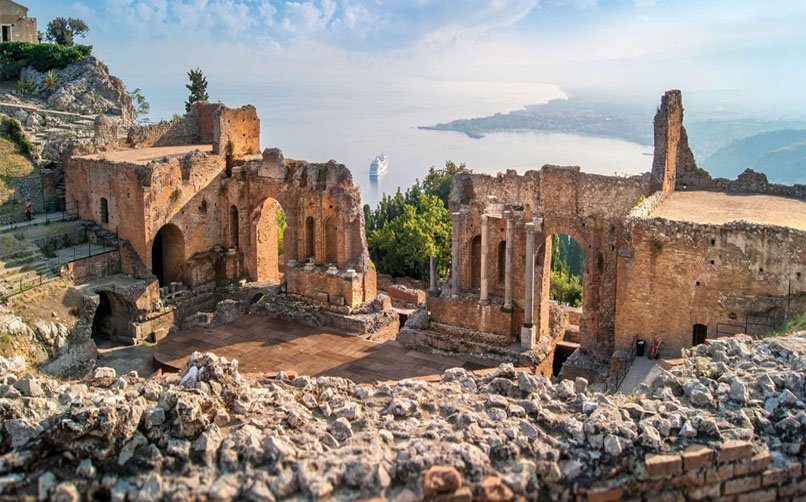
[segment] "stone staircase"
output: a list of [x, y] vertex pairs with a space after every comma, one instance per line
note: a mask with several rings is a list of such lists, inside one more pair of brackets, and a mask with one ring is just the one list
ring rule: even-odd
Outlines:
[[404, 327], [398, 334], [397, 341], [407, 347], [448, 355], [459, 353], [466, 357], [475, 358], [487, 365], [491, 361], [498, 362], [511, 362], [519, 366], [527, 366], [531, 364], [534, 354], [523, 350], [517, 342], [507, 337], [461, 328], [434, 322], [430, 322], [427, 329], [411, 329]]
[[59, 269], [51, 264], [38, 247], [32, 244], [19, 243], [18, 248], [0, 256], [0, 296], [5, 297], [35, 287], [59, 277]]

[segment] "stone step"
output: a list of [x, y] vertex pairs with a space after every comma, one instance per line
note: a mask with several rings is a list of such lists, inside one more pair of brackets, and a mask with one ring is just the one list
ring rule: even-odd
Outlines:
[[492, 345], [475, 340], [460, 337], [433, 330], [433, 322], [430, 329], [415, 330], [404, 328], [399, 332], [397, 341], [407, 347], [453, 356], [457, 353], [483, 359], [488, 361], [511, 362], [521, 366], [531, 365], [533, 355], [523, 351], [521, 347], [515, 344], [501, 345]]
[[430, 331], [443, 334], [447, 336], [459, 338], [463, 340], [470, 341], [488, 346], [507, 347], [512, 344], [513, 340], [511, 338], [484, 332], [476, 331], [463, 328], [435, 322], [430, 322]]

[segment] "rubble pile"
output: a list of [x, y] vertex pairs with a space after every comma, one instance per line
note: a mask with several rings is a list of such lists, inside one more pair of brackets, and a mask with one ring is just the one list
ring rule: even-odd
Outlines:
[[342, 378], [298, 376], [281, 372], [273, 378], [240, 376], [235, 362], [209, 354], [194, 354], [181, 374], [148, 379], [100, 367], [81, 382], [64, 382], [23, 373], [17, 364], [0, 364], [0, 498], [38, 497], [71, 500], [96, 497], [117, 500], [189, 499], [193, 495], [215, 500], [352, 499], [383, 497], [389, 500], [448, 499], [509, 500], [519, 498], [614, 500], [624, 496], [682, 495], [691, 499], [739, 494], [792, 498], [806, 494], [803, 465], [806, 460], [806, 332], [765, 341], [728, 340], [697, 347], [683, 366], [662, 374], [632, 396], [592, 393], [584, 379], [555, 383], [502, 364], [495, 372], [478, 376], [459, 368], [446, 371], [440, 382], [405, 381], [360, 386]]

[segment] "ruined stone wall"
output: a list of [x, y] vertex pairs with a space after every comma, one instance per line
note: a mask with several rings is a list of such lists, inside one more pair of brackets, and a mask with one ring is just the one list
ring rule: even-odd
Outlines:
[[672, 89], [663, 96], [654, 121], [655, 147], [652, 174], [653, 187], [666, 193], [676, 190], [703, 190], [745, 194], [763, 194], [806, 199], [806, 185], [798, 184], [791, 186], [769, 183], [765, 174], [746, 169], [735, 181], [722, 178], [713, 179], [708, 172], [698, 167], [692, 151], [689, 147], [687, 133], [683, 123], [683, 109], [681, 91]]
[[[512, 212], [514, 228], [513, 237], [512, 292], [515, 323], [508, 326], [510, 336], [516, 336], [523, 318], [526, 234], [524, 224], [529, 221], [537, 222], [536, 233], [535, 304], [534, 318], [541, 337], [550, 338], [548, 300], [550, 285], [551, 236], [560, 233], [569, 235], [579, 243], [585, 254], [583, 281], [585, 293], [580, 332], [582, 348], [605, 362], [613, 349], [616, 302], [616, 258], [623, 243], [623, 220], [641, 198], [651, 195], [650, 176], [612, 177], [581, 173], [578, 167], [544, 166], [539, 172], [531, 171], [521, 176], [512, 171], [496, 176], [468, 174], [457, 174], [451, 200], [451, 211], [459, 213], [459, 253], [458, 276], [450, 281], [457, 284], [460, 295], [478, 295], [481, 252], [478, 247], [482, 214], [488, 214], [488, 231], [487, 264], [490, 298], [500, 306], [504, 293], [503, 273], [499, 274], [502, 262], [499, 258], [501, 243], [506, 241], [506, 223], [502, 216], [505, 210]], [[480, 311], [447, 308], [451, 300], [444, 302], [428, 302], [432, 317], [457, 326], [492, 326]], [[493, 326], [497, 333], [503, 333], [504, 324]], [[443, 291], [443, 296], [450, 295], [453, 291]]]
[[[221, 115], [225, 113], [226, 108], [223, 104], [197, 102], [192, 105], [190, 112], [180, 118], [147, 125], [134, 125], [128, 130], [127, 143], [130, 147], [142, 148], [202, 144], [213, 144], [215, 140], [215, 135]], [[259, 130], [258, 132], [258, 145], [259, 143]]]
[[773, 328], [766, 323], [780, 325], [786, 313], [806, 309], [806, 233], [792, 229], [735, 222], [720, 226], [671, 221], [655, 218], [630, 218], [626, 225], [629, 238], [629, 251], [619, 255], [617, 283], [619, 287], [616, 327], [616, 348], [629, 348], [635, 337], [649, 340], [662, 338], [661, 354], [668, 357], [679, 357], [680, 349], [692, 346], [694, 324], [707, 325], [707, 338], [747, 331], [755, 335]]
[[227, 155], [237, 158], [260, 153], [260, 121], [254, 106], [249, 105], [237, 109], [221, 108], [216, 112], [213, 122], [213, 150], [215, 154]]
[[[143, 180], [141, 166], [133, 164], [112, 164], [102, 160], [94, 160], [83, 158], [71, 158], [65, 168], [65, 195], [68, 206], [76, 211], [79, 218], [93, 221], [104, 228], [135, 244], [139, 254], [143, 250], [142, 241], [145, 227], [144, 216], [144, 204], [141, 185]], [[103, 216], [103, 200], [106, 200], [106, 222]]]

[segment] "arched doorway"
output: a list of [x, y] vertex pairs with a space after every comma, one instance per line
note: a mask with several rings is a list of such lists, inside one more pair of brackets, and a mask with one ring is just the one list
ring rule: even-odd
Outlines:
[[152, 247], [152, 273], [158, 278], [160, 287], [162, 287], [173, 282], [178, 282], [182, 281], [182, 275], [185, 258], [184, 247], [184, 239], [181, 230], [175, 225], [171, 224], [167, 224], [159, 230], [154, 239]]
[[98, 346], [108, 346], [119, 345], [120, 343], [131, 344], [133, 339], [130, 326], [133, 319], [133, 307], [117, 294], [105, 291], [97, 292], [99, 299], [99, 304], [93, 317], [92, 330], [92, 337]]
[[286, 232], [287, 225], [284, 211], [279, 202], [272, 198], [267, 198], [252, 212], [252, 240], [250, 251], [251, 279], [258, 281], [267, 281], [274, 284], [280, 283], [284, 261], [283, 257]]
[[237, 207], [233, 205], [230, 209], [229, 212], [228, 222], [227, 247], [231, 248], [235, 248], [239, 247], [239, 213]]

